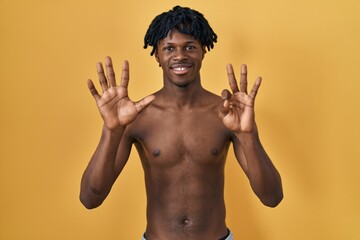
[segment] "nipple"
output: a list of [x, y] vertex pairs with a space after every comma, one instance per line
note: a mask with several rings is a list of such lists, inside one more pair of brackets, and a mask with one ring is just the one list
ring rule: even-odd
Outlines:
[[160, 156], [160, 152], [161, 153], [159, 149], [155, 149], [152, 153], [153, 157], [157, 157]]
[[214, 148], [211, 150], [211, 154], [215, 156], [218, 155], [218, 149]]

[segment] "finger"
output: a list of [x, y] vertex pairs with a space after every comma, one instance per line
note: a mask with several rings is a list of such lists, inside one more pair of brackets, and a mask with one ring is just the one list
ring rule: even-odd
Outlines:
[[257, 94], [257, 93], [262, 81], [262, 78], [260, 77], [258, 77], [255, 82], [253, 87], [249, 95], [251, 99], [252, 98], [254, 100]]
[[135, 105], [137, 112], [140, 112], [152, 102], [155, 98], [155, 96], [154, 95], [150, 95], [135, 103]]
[[227, 71], [229, 83], [231, 89], [233, 93], [235, 93], [239, 91], [239, 88], [238, 88], [235, 76], [232, 65], [230, 64], [228, 64], [227, 67]]
[[224, 89], [221, 94], [221, 97], [224, 101], [226, 99], [230, 99], [232, 95], [227, 89]]
[[225, 99], [220, 109], [220, 113], [219, 114], [221, 118], [223, 118], [229, 113], [230, 109], [230, 104], [229, 100], [226, 99], [226, 101]]
[[107, 78], [109, 83], [111, 87], [115, 87], [116, 86], [115, 73], [113, 67], [112, 61], [110, 57], [106, 57], [105, 59], [105, 63], [107, 72]]
[[100, 84], [103, 92], [104, 92], [108, 89], [108, 85], [107, 80], [105, 76], [103, 67], [101, 63], [99, 61], [96, 66]]
[[125, 88], [129, 87], [128, 86], [129, 78], [129, 65], [128, 61], [124, 61], [122, 68], [122, 72], [121, 81], [120, 85]]
[[241, 71], [240, 86], [240, 91], [246, 93], [247, 95], [247, 67], [244, 63], [241, 67]]
[[93, 80], [88, 79], [87, 84], [90, 91], [92, 95], [95, 99], [97, 101], [101, 97], [98, 93], [98, 92], [95, 87], [92, 81]]

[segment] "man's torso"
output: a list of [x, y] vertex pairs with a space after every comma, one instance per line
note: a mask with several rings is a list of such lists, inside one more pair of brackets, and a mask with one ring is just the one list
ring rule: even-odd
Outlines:
[[225, 216], [225, 206], [223, 196], [225, 159], [230, 143], [230, 134], [218, 116], [220, 98], [209, 94], [202, 104], [190, 109], [182, 110], [155, 103], [144, 110], [130, 127], [131, 136], [139, 153], [145, 174], [145, 182], [148, 201], [147, 208], [147, 214], [148, 224], [146, 232], [148, 239], [161, 239], [161, 236], [166, 236], [166, 239], [199, 239], [199, 235], [206, 239], [218, 239], [226, 233]]

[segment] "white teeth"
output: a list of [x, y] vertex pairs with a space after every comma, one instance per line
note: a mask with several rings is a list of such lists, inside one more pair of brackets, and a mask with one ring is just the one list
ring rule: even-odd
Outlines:
[[186, 69], [187, 68], [181, 67], [177, 68], [173, 68], [177, 71], [182, 71]]

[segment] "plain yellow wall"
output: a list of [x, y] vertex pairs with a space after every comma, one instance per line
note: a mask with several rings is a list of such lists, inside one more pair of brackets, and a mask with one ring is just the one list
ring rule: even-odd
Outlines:
[[101, 129], [102, 122], [85, 82], [89, 78], [96, 80], [95, 63], [108, 55], [112, 56], [119, 76], [122, 61], [126, 59], [130, 61], [131, 75], [129, 91], [132, 99], [137, 100], [161, 87], [161, 72], [153, 58], [149, 56], [150, 49], [143, 50], [143, 37], [153, 17], [177, 4], [191, 7], [203, 12], [219, 36], [219, 43], [205, 57], [202, 72], [203, 86], [218, 94], [227, 86], [225, 64], [232, 62], [238, 72], [241, 63], [248, 63], [250, 83], [260, 74], [263, 78], [256, 105], [256, 115], [262, 141], [282, 176], [285, 194], [283, 202], [274, 210], [262, 206], [251, 191], [246, 178], [230, 152], [226, 169], [226, 184], [227, 222], [237, 239], [266, 240], [323, 240], [360, 240], [360, 173], [359, 127], [360, 119], [360, 0], [346, 0], [261, 1], [253, 0], [192, 1], [48, 0], [0, 0], [0, 102], [1, 106], [0, 143], [0, 240], [115, 239], [127, 240], [139, 239], [145, 228], [145, 197], [142, 168], [135, 150], [109, 196], [102, 206], [92, 211], [86, 210], [78, 200], [80, 178], [97, 144]]

